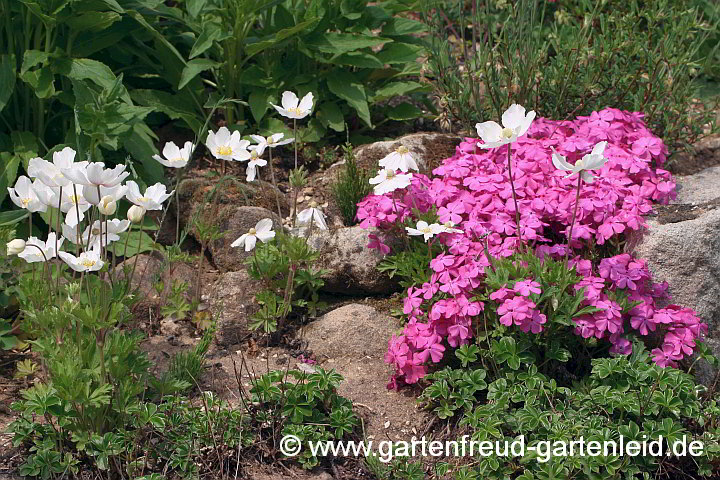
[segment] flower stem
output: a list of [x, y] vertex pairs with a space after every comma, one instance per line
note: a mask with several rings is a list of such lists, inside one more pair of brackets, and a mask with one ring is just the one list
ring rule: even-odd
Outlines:
[[[39, 246], [32, 244], [28, 244], [27, 246], [33, 247], [39, 250], [44, 260], [44, 269], [47, 273], [48, 278], [49, 282], [48, 286], [52, 286], [52, 278], [49, 270], [49, 266], [48, 265], [47, 266], [48, 260], [43, 250]], [[34, 273], [34, 267], [33, 269], [33, 275]], [[33, 262], [33, 267], [35, 266]], [[34, 277], [33, 280], [34, 282]]]
[[297, 144], [298, 146], [297, 131], [297, 124], [296, 126], [297, 119], [293, 119], [294, 139], [294, 165], [296, 170], [298, 166], [298, 149]]
[[277, 208], [280, 219], [282, 222], [282, 216], [279, 197], [279, 191], [275, 177], [274, 173], [274, 169], [272, 163], [272, 149], [269, 149], [269, 160], [268, 164], [270, 168], [271, 176], [272, 183], [275, 188], [275, 195]]
[[582, 177], [581, 172], [578, 175], [578, 181], [577, 185], [576, 198], [571, 222], [566, 250], [565, 259], [567, 260], [569, 255], [570, 249], [570, 244], [572, 240], [572, 236], [574, 225], [576, 218], [579, 201], [580, 194], [582, 182]]
[[[58, 205], [58, 209], [56, 223], [55, 251], [55, 255], [59, 257], [58, 246], [58, 241], [60, 234], [60, 220], [62, 213], [61, 209], [62, 195], [63, 188], [61, 185], [59, 188]], [[60, 270], [60, 265], [58, 265], [57, 274], [56, 291], [59, 292]]]
[[514, 184], [512, 172], [511, 155], [511, 143], [508, 143], [508, 172], [510, 181], [515, 212], [515, 217], [517, 229], [517, 234], [519, 243], [518, 247], [522, 250], [524, 249], [524, 245], [522, 237], [521, 227], [520, 222], [520, 215], [518, 205], [516, 192]]
[[143, 230], [143, 224], [142, 220], [139, 224], [140, 228], [138, 239], [138, 245], [132, 270], [130, 277], [129, 284], [128, 286], [130, 286], [134, 277], [135, 272], [139, 256], [139, 253], [141, 249], [142, 236]]

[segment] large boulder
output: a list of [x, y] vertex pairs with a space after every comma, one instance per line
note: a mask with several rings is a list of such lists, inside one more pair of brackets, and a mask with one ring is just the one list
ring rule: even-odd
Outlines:
[[[678, 197], [672, 205], [656, 207], [658, 215], [648, 220], [648, 228], [640, 238], [633, 239], [635, 256], [646, 260], [656, 282], [668, 281], [672, 302], [695, 309], [701, 318], [709, 324], [710, 330], [707, 341], [716, 355], [720, 354], [720, 264], [720, 191], [717, 187], [720, 176], [720, 169], [715, 167], [690, 176], [678, 178]], [[700, 381], [708, 382], [712, 372], [701, 372]]]
[[205, 298], [213, 318], [217, 323], [216, 341], [219, 346], [239, 345], [248, 335], [249, 331], [247, 326], [249, 317], [253, 309], [253, 296], [263, 287], [258, 281], [251, 279], [246, 270], [241, 270], [220, 274], [212, 286], [206, 290]]
[[[213, 241], [207, 246], [215, 266], [221, 271], [235, 271], [245, 268], [245, 261], [253, 252], [245, 252], [244, 248], [231, 247], [232, 242], [255, 226], [257, 222], [265, 218], [270, 218], [273, 222], [273, 230], [282, 229], [282, 223], [276, 213], [261, 207], [245, 206], [222, 205], [209, 210], [205, 215], [211, 215], [213, 223], [219, 230], [223, 237]], [[192, 228], [190, 231], [197, 237], [197, 233]]]
[[383, 361], [390, 337], [402, 328], [401, 324], [396, 320], [370, 306], [361, 304], [349, 304], [334, 310], [315, 320], [299, 332], [302, 338], [306, 340], [320, 367], [328, 370], [332, 368], [345, 378], [338, 388], [338, 394], [350, 399], [363, 415], [368, 410], [372, 415], [367, 418], [364, 424], [368, 439], [377, 438], [406, 439], [419, 434], [428, 421], [428, 415], [419, 409], [415, 394], [388, 390], [386, 386], [393, 369]]
[[377, 267], [384, 257], [378, 250], [366, 248], [372, 231], [357, 226], [328, 230], [315, 230], [307, 241], [311, 247], [320, 253], [320, 258], [316, 266], [329, 271], [323, 277], [325, 284], [321, 290], [328, 292], [349, 295], [387, 294], [397, 289], [397, 282], [389, 278], [387, 274], [378, 271]]
[[[161, 252], [154, 251], [150, 253], [144, 253], [131, 257], [117, 265], [113, 272], [113, 279], [124, 279], [126, 270], [129, 277], [132, 273], [134, 265], [136, 270], [131, 278], [131, 289], [141, 295], [144, 300], [151, 301], [160, 301], [162, 296], [167, 296], [174, 282], [185, 282], [188, 286], [185, 294], [188, 299], [193, 297], [197, 283], [197, 272], [193, 266], [180, 262], [169, 263]], [[159, 291], [160, 281], [165, 289]]]
[[[355, 157], [358, 165], [378, 169], [378, 161], [401, 146], [406, 147], [414, 156], [421, 173], [428, 173], [445, 159], [453, 155], [457, 146], [463, 140], [460, 136], [441, 133], [413, 133], [394, 140], [375, 142], [361, 146], [355, 152]], [[345, 162], [341, 160], [336, 166]]]

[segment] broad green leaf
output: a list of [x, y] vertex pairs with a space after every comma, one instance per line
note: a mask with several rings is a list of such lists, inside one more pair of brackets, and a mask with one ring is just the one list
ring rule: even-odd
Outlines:
[[392, 36], [413, 34], [426, 32], [427, 28], [425, 24], [421, 22], [398, 16], [399, 17], [394, 17], [383, 26], [382, 33], [384, 35]]
[[48, 98], [54, 96], [56, 92], [54, 86], [54, 75], [49, 67], [42, 68], [26, 72], [20, 75], [23, 81], [31, 86], [36, 96], [42, 99]]
[[121, 5], [115, 0], [98, 0], [101, 2], [105, 4], [116, 12], [119, 13], [124, 13], [125, 11]]
[[74, 32], [88, 31], [93, 33], [100, 32], [108, 28], [113, 24], [121, 20], [121, 15], [115, 12], [86, 12], [69, 17], [65, 22]]
[[16, 81], [16, 64], [15, 55], [2, 54], [4, 55], [0, 55], [0, 112], [3, 110], [13, 92]]
[[157, 111], [165, 114], [173, 120], [182, 119], [192, 131], [198, 131], [202, 126], [202, 122], [198, 119], [196, 114], [192, 107], [192, 100], [188, 95], [186, 90], [174, 95], [163, 91], [155, 90], [134, 89], [130, 91], [131, 98], [138, 104], [152, 108]]
[[189, 61], [183, 70], [178, 87], [178, 91], [184, 87], [198, 75], [203, 71], [221, 66], [221, 64], [212, 60], [202, 58]]
[[398, 95], [405, 95], [426, 88], [425, 86], [418, 82], [412, 81], [400, 81], [387, 84], [376, 91], [372, 98], [373, 101], [379, 101], [388, 99]]
[[8, 194], [7, 188], [14, 185], [17, 175], [17, 170], [20, 163], [20, 157], [13, 156], [8, 152], [0, 152], [0, 205]]
[[423, 54], [424, 50], [421, 46], [411, 45], [404, 43], [393, 43], [385, 46], [377, 55], [382, 62], [388, 64], [399, 64], [415, 62]]
[[151, 183], [161, 182], [164, 178], [164, 169], [162, 165], [152, 158], [157, 152], [154, 145], [154, 141], [158, 139], [149, 128], [143, 123], [136, 123], [133, 127], [132, 131], [128, 137], [123, 140], [123, 146], [142, 167], [144, 174], [142, 177], [146, 182]]
[[392, 120], [401, 121], [414, 119], [422, 116], [423, 112], [412, 104], [405, 102], [403, 102], [387, 111], [386, 116]]
[[333, 102], [324, 102], [318, 110], [317, 117], [324, 125], [338, 132], [344, 131], [345, 127], [344, 119], [341, 111], [337, 104]]
[[303, 21], [289, 28], [283, 29], [272, 35], [266, 37], [255, 43], [248, 44], [245, 49], [245, 53], [249, 58], [268, 48], [272, 47], [302, 31], [307, 29], [311, 29], [311, 25], [315, 24], [319, 20], [315, 18], [311, 18], [311, 19]]
[[264, 116], [269, 106], [270, 91], [265, 89], [257, 88], [250, 93], [248, 100], [252, 114], [256, 122], [260, 122]]
[[30, 158], [36, 157], [39, 150], [39, 147], [36, 136], [31, 132], [23, 131], [13, 131], [11, 134], [11, 139], [13, 146], [13, 153], [23, 161], [23, 165], [26, 169]]
[[207, 0], [186, 0], [185, 4], [188, 12], [192, 18], [196, 18], [206, 5]]
[[[88, 57], [106, 48], [121, 44], [121, 40], [127, 37], [132, 38], [143, 31], [143, 27], [130, 18], [126, 17], [115, 23], [105, 30], [97, 32], [80, 32], [73, 45], [72, 54], [77, 57]], [[128, 48], [129, 44], [124, 46]]]
[[120, 239], [109, 246], [108, 249], [115, 255], [127, 258], [131, 257], [139, 253], [143, 253], [154, 249], [154, 241], [147, 233], [136, 230], [137, 231], [125, 232], [119, 234]]
[[44, 63], [49, 59], [49, 54], [45, 52], [37, 50], [26, 50], [23, 56], [23, 62], [20, 71], [21, 76], [30, 69], [42, 63]]
[[207, 22], [203, 25], [203, 29], [194, 44], [188, 57], [192, 59], [203, 53], [211, 47], [214, 41], [220, 38], [222, 32], [219, 26], [214, 23]]
[[[57, 61], [51, 61], [54, 71], [59, 74], [64, 75], [73, 80], [90, 80], [105, 89], [110, 90], [115, 86], [117, 78], [109, 67], [103, 63], [95, 60], [84, 58], [76, 58], [74, 59], [64, 58]], [[123, 101], [130, 102], [130, 96], [125, 92], [122, 96]]]
[[348, 52], [332, 59], [331, 63], [339, 65], [348, 65], [363, 68], [383, 68], [384, 64], [378, 60], [374, 54], [366, 52]]
[[339, 97], [348, 102], [349, 105], [355, 109], [359, 117], [372, 129], [372, 125], [366, 93], [364, 87], [351, 73], [342, 70], [338, 70], [328, 76], [327, 82], [329, 90]]
[[[341, 54], [387, 43], [393, 41], [390, 39], [363, 34], [341, 33], [335, 33], [329, 32], [314, 35], [306, 39], [303, 43], [308, 47], [324, 53], [337, 54]], [[389, 63], [384, 60], [383, 63]]]
[[18, 223], [27, 218], [31, 214], [26, 210], [21, 210], [12, 210], [8, 211], [0, 212], [0, 227], [10, 226]]

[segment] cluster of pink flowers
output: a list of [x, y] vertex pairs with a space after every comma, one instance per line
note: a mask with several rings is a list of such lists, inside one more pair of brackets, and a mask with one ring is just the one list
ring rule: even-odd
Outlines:
[[[433, 179], [414, 173], [410, 187], [384, 195], [370, 195], [358, 204], [358, 218], [364, 228], [377, 227], [369, 247], [390, 252], [385, 236], [400, 231], [400, 224], [412, 215], [412, 208], [425, 212], [435, 205], [440, 222], [452, 222], [464, 233], [443, 233], [437, 238], [446, 250], [430, 262], [431, 281], [409, 289], [404, 306], [409, 321], [402, 335], [391, 338], [386, 360], [398, 369], [389, 386], [395, 386], [397, 379], [412, 384], [425, 374], [427, 360], [439, 361], [447, 345], [454, 347], [464, 343], [473, 335], [472, 321], [486, 306], [472, 299], [475, 290], [483, 284], [484, 268], [489, 265], [484, 248], [494, 257], [510, 257], [517, 249], [515, 210], [507, 169], [507, 149], [477, 149], [477, 139], [469, 138], [458, 146], [454, 155], [433, 171]], [[600, 141], [608, 141], [604, 154], [609, 159], [596, 173], [595, 183], [582, 185], [571, 245], [576, 249], [592, 243], [600, 245], [646, 226], [642, 216], [651, 211], [652, 202], [666, 203], [675, 197], [675, 185], [669, 172], [661, 168], [668, 152], [662, 141], [647, 129], [640, 114], [609, 108], [572, 121], [535, 120], [525, 136], [518, 139], [512, 146], [513, 177], [517, 194], [522, 238], [539, 255], [564, 256], [575, 202], [576, 181], [554, 167], [551, 160], [552, 148], [574, 162]], [[603, 310], [577, 320], [577, 333], [585, 337], [607, 338], [613, 345], [613, 351], [627, 353], [631, 345], [622, 335], [628, 327], [641, 336], [656, 331], [661, 323], [665, 334], [663, 346], [653, 351], [657, 364], [670, 365], [692, 351], [695, 339], [707, 328], [691, 310], [673, 306], [656, 309], [655, 300], [665, 297], [667, 288], [652, 283], [645, 263], [624, 255], [602, 260], [595, 275], [589, 261], [575, 258], [588, 303]], [[494, 294], [501, 322], [538, 334], [547, 320], [538, 312], [529, 296], [537, 287], [531, 279]], [[643, 302], [626, 315], [604, 292], [607, 288], [630, 290], [631, 300]]]

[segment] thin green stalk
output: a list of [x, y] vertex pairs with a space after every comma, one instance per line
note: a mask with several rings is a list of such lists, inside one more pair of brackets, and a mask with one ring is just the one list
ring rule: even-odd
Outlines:
[[524, 245], [522, 237], [521, 227], [520, 222], [520, 214], [518, 206], [516, 193], [513, 178], [512, 172], [511, 153], [511, 143], [508, 143], [508, 170], [512, 193], [515, 211], [515, 217], [517, 229], [517, 234], [519, 243], [518, 247], [522, 250], [524, 249]]
[[579, 201], [580, 194], [582, 181], [582, 172], [578, 172], [578, 179], [576, 197], [569, 233], [566, 252], [565, 256], [566, 262], [569, 256], [570, 248], [570, 244], [572, 240], [572, 236], [574, 225], [576, 218]]
[[271, 177], [272, 182], [275, 189], [275, 194], [276, 202], [278, 213], [281, 221], [282, 219], [282, 215], [281, 211], [279, 195], [279, 191], [275, 177], [274, 173], [274, 169], [272, 163], [272, 148], [268, 148], [269, 156], [268, 166], [270, 167]]

